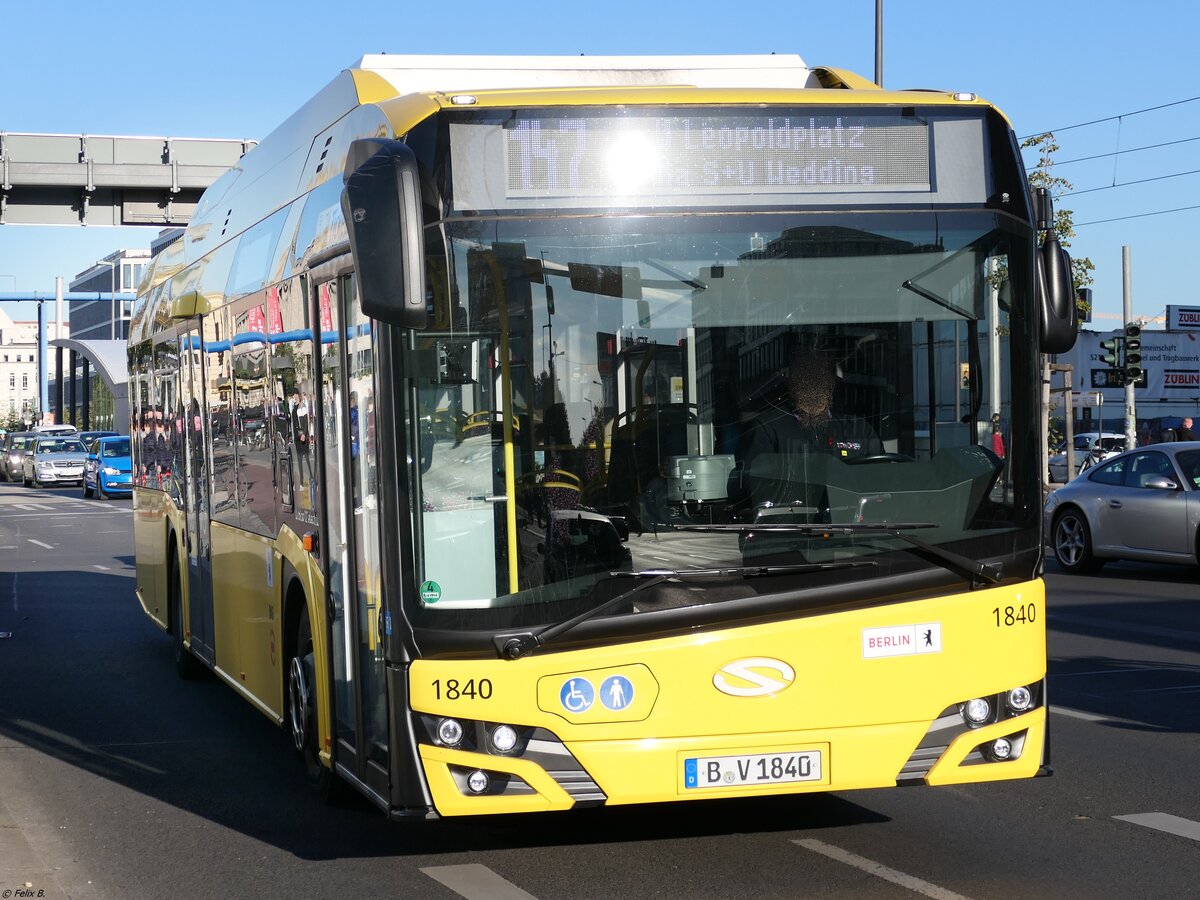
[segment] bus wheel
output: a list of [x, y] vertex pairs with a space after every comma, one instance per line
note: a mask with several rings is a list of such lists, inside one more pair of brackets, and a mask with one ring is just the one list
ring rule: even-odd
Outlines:
[[174, 660], [177, 673], [181, 679], [192, 680], [203, 674], [203, 666], [195, 656], [184, 646], [181, 583], [180, 568], [177, 554], [173, 548], [171, 552], [168, 580], [170, 618], [172, 623], [174, 643]]
[[320, 759], [316, 709], [315, 666], [311, 626], [306, 605], [302, 605], [299, 616], [294, 654], [288, 665], [287, 701], [288, 705], [287, 717], [292, 744], [303, 764], [306, 778], [325, 803], [333, 804], [338, 800], [340, 780], [332, 770], [324, 765]]

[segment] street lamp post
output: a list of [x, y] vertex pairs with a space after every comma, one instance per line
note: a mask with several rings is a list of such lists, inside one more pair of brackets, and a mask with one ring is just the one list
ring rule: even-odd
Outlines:
[[115, 272], [117, 264], [108, 260], [98, 260], [95, 265], [102, 265], [110, 267], [110, 292], [111, 316], [110, 339], [116, 340], [117, 308], [115, 294]]

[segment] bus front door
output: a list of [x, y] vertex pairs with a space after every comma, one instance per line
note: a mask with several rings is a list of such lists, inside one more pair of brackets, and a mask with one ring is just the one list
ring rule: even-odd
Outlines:
[[187, 469], [185, 502], [187, 527], [189, 620], [190, 644], [193, 652], [211, 665], [215, 662], [213, 608], [211, 581], [211, 549], [208, 506], [210, 461], [208, 450], [208, 419], [205, 413], [204, 353], [200, 331], [195, 328], [182, 336], [180, 341], [181, 379], [181, 401]]
[[330, 619], [329, 632], [333, 665], [337, 763], [382, 798], [388, 797], [389, 779], [387, 693], [382, 628], [381, 542], [375, 445], [375, 379], [372, 325], [360, 308], [352, 276], [346, 275], [316, 285], [321, 327], [321, 401], [319, 405], [323, 431], [322, 476], [325, 489], [325, 515]]

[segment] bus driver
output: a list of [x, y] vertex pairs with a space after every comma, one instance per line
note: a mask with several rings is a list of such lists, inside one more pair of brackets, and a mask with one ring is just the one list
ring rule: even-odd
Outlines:
[[884, 454], [883, 444], [870, 424], [861, 417], [834, 413], [833, 405], [836, 376], [833, 362], [809, 350], [796, 349], [790, 358], [785, 391], [780, 399], [771, 403], [756, 419], [745, 446], [746, 474], [751, 499], [755, 506], [798, 503], [816, 509], [824, 508], [824, 485], [813, 481], [826, 467], [812, 465], [814, 457], [830, 457], [850, 462]]

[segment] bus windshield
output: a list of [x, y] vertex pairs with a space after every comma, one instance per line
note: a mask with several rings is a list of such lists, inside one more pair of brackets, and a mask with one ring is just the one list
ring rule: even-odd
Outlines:
[[[450, 627], [504, 627], [556, 620], [581, 609], [602, 583], [611, 594], [629, 588], [624, 573], [878, 559], [842, 579], [937, 565], [904, 552], [901, 541], [853, 530], [823, 537], [762, 528], [787, 524], [920, 524], [919, 538], [976, 559], [1036, 541], [1036, 466], [1007, 464], [1007, 447], [1035, 441], [1024, 391], [1009, 392], [1013, 380], [1033, 377], [1032, 353], [1009, 345], [1010, 330], [1025, 326], [1032, 282], [1029, 226], [989, 210], [782, 212], [451, 220], [443, 225], [445, 241], [429, 249], [436, 297], [430, 328], [410, 335], [410, 391], [418, 410], [411, 435], [414, 532], [420, 588], [410, 610], [416, 621]], [[709, 603], [714, 597], [689, 579], [668, 592], [674, 607]]]

